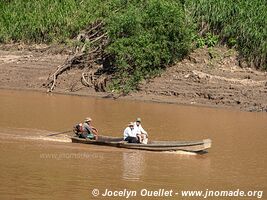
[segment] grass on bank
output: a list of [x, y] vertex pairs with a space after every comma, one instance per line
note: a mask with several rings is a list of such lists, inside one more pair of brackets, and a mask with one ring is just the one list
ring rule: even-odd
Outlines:
[[221, 42], [228, 44], [231, 47], [235, 47], [239, 52], [241, 57], [248, 60], [250, 64], [259, 68], [267, 70], [267, 5], [266, 0], [252, 0], [254, 1], [240, 0], [236, 1], [230, 0], [188, 0], [186, 3], [186, 9], [193, 18], [198, 27], [198, 32], [211, 32], [214, 34], [219, 36]]
[[2, 0], [0, 3], [0, 42], [20, 42], [20, 41], [28, 43], [46, 43], [57, 42], [55, 43], [65, 42], [67, 39], [72, 38], [82, 29], [99, 17], [102, 6], [100, 6], [102, 1], [98, 0], [88, 0], [84, 1], [72, 0], [67, 0], [63, 1], [59, 0]]

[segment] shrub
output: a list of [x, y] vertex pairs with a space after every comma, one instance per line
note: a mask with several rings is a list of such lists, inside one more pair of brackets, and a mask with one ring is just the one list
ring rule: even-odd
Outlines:
[[145, 1], [135, 1], [125, 4], [125, 9], [111, 16], [107, 21], [107, 27], [111, 42], [107, 50], [110, 53], [115, 56], [113, 65], [115, 66], [116, 72], [114, 81], [112, 87], [119, 91], [128, 92], [132, 89], [137, 87], [137, 84], [142, 80], [148, 78], [157, 74], [168, 65], [172, 64], [177, 60], [182, 58], [188, 53], [190, 45], [190, 30], [186, 23], [183, 7], [178, 1], [167, 1], [147, 0]]

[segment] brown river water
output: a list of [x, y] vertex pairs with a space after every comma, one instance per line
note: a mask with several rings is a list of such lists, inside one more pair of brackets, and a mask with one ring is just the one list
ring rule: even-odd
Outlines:
[[[115, 100], [87, 97], [55, 95], [33, 92], [0, 90], [0, 199], [111, 199], [126, 199], [126, 192], [134, 191], [128, 199], [205, 199], [204, 197], [182, 197], [182, 191], [214, 191], [214, 196], [207, 199], [267, 199], [267, 113], [251, 113], [219, 109], [121, 100]], [[52, 133], [70, 130], [74, 124], [81, 121], [89, 115], [93, 119], [93, 123], [103, 135], [120, 136], [129, 121], [133, 121], [137, 117], [141, 117], [143, 126], [149, 133], [152, 140], [195, 140], [208, 138], [212, 139], [212, 147], [208, 153], [200, 155], [166, 152], [161, 153], [122, 149], [111, 147], [77, 144], [71, 143], [68, 135], [46, 136]], [[238, 191], [245, 191], [246, 197], [234, 196], [223, 197], [215, 196], [215, 191]], [[173, 191], [171, 196], [161, 196], [154, 193], [154, 197], [148, 196], [150, 191], [160, 191]], [[113, 197], [104, 197], [106, 189], [112, 192]], [[96, 193], [98, 188], [99, 196], [94, 197], [92, 191]], [[115, 196], [119, 194], [123, 197]]]

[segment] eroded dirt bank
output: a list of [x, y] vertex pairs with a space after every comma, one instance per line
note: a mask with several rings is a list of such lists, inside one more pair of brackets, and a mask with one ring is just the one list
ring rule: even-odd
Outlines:
[[[204, 105], [209, 106], [233, 108], [248, 111], [262, 111], [267, 112], [267, 73], [263, 72], [244, 66], [241, 68], [237, 58], [238, 56], [236, 52], [223, 47], [218, 48], [205, 49], [199, 49], [194, 52], [186, 59], [169, 68], [160, 76], [148, 81], [144, 81], [140, 86], [139, 91], [130, 94], [121, 98], [183, 104]], [[42, 86], [49, 75], [60, 65], [64, 63], [70, 52], [66, 50], [55, 50], [43, 45], [27, 48], [19, 46], [12, 47], [0, 46], [0, 87], [10, 89], [25, 89], [45, 91], [48, 89]], [[117, 95], [109, 93], [103, 93], [95, 92], [93, 87], [86, 87], [81, 84], [81, 69], [72, 69], [61, 75], [58, 80], [55, 91], [60, 93], [109, 97], [116, 97]]]

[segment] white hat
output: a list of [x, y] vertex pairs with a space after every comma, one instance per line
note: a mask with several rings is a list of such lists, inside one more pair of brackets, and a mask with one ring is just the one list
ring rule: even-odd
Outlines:
[[89, 117], [87, 117], [87, 119], [86, 117], [84, 121], [87, 122], [91, 122], [93, 120]]
[[134, 126], [134, 123], [133, 122], [129, 122], [128, 126]]

